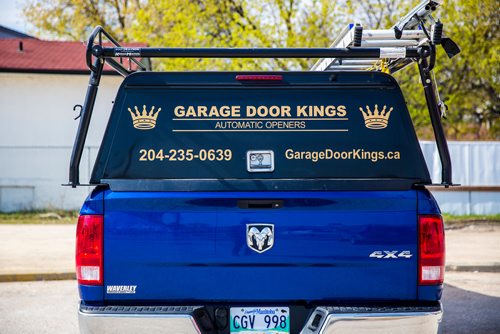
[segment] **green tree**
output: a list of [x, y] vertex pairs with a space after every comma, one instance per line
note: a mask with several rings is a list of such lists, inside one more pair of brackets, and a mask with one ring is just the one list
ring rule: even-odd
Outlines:
[[[339, 24], [345, 17], [346, 11], [338, 8], [344, 8], [345, 1], [333, 0], [202, 0], [193, 1], [181, 0], [136, 1], [118, 0], [31, 0], [25, 4], [24, 13], [28, 20], [34, 25], [36, 34], [42, 37], [76, 40], [85, 40], [95, 25], [101, 25], [120, 40], [144, 42], [151, 46], [178, 47], [237, 47], [324, 46], [329, 45]], [[311, 62], [306, 60], [215, 60], [184, 59], [165, 61], [157, 60], [154, 64], [160, 70], [230, 69], [307, 69]]]
[[[449, 107], [447, 119], [443, 121], [448, 138], [461, 140], [474, 139], [500, 139], [500, 90], [499, 63], [500, 40], [498, 0], [456, 0], [446, 2], [438, 10], [435, 16], [444, 22], [444, 33], [459, 44], [462, 53], [450, 60], [441, 47], [438, 47], [435, 75], [441, 97]], [[420, 138], [433, 138], [430, 122], [416, 65], [394, 74], [402, 88]], [[368, 22], [367, 26], [388, 29], [405, 13], [416, 4], [405, 1], [378, 0], [374, 1], [350, 1], [351, 12], [357, 13], [359, 19], [364, 22]]]
[[[208, 0], [193, 2], [178, 0], [162, 0], [152, 2], [137, 13], [137, 19], [132, 29], [132, 34], [135, 40], [146, 41], [150, 44], [171, 47], [281, 47], [328, 45], [333, 38], [334, 28], [339, 26], [339, 19], [343, 17], [344, 12], [335, 10], [341, 1], [316, 0], [312, 1], [300, 0], [274, 0], [270, 1], [260, 0]], [[160, 69], [211, 69], [234, 70], [257, 69], [307, 69], [311, 61], [303, 60], [285, 60], [281, 59], [265, 60], [248, 59], [244, 60], [191, 60], [163, 61], [158, 65]]]
[[96, 25], [100, 25], [119, 39], [124, 41], [128, 41], [128, 30], [135, 18], [135, 13], [147, 5], [147, 1], [137, 0], [29, 0], [24, 4], [23, 12], [28, 22], [34, 25], [36, 35], [43, 38], [51, 38], [67, 40], [85, 40]]
[[[500, 28], [499, 24], [500, 14], [497, 0], [478, 0], [470, 1], [449, 2], [445, 10], [440, 16], [445, 24], [445, 32], [455, 39], [461, 49], [461, 53], [450, 61], [440, 47], [439, 50], [436, 71], [436, 77], [439, 83], [440, 91], [450, 108], [446, 127], [450, 137], [458, 139], [500, 139], [500, 79], [499, 74], [500, 54]], [[418, 100], [417, 96], [412, 96], [410, 102], [411, 106], [416, 105]]]
[[[43, 37], [77, 40], [84, 40], [95, 25], [102, 25], [120, 40], [144, 42], [151, 46], [178, 47], [322, 47], [329, 46], [335, 35], [353, 17], [368, 29], [390, 28], [397, 19], [420, 1], [367, 0], [166, 0], [32, 0], [27, 2], [24, 11], [27, 18], [35, 27], [35, 33]], [[440, 47], [435, 72], [441, 95], [449, 106], [448, 118], [444, 123], [450, 139], [500, 139], [499, 65], [499, 21], [498, 0], [449, 0], [439, 9], [436, 16], [445, 23], [445, 33], [459, 44], [463, 52], [450, 61]], [[250, 59], [179, 59], [175, 60], [158, 60], [153, 63], [158, 70], [247, 70], [308, 69], [316, 60]], [[433, 138], [422, 89], [415, 65], [395, 74], [403, 89], [417, 130], [421, 138]]]

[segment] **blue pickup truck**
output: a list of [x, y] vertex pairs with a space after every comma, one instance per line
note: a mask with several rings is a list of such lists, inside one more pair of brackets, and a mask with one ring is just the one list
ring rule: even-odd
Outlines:
[[[90, 37], [87, 57], [92, 74], [71, 161], [70, 185], [79, 186], [78, 167], [102, 70], [105, 62], [126, 76], [119, 88], [90, 181], [94, 189], [83, 204], [77, 226], [76, 269], [81, 302], [78, 313], [81, 333], [281, 333], [439, 333], [442, 316], [441, 303], [445, 259], [443, 223], [437, 203], [425, 186], [432, 183], [401, 91], [393, 76], [379, 71], [273, 72], [163, 72], [141, 71], [143, 64], [135, 57], [380, 57], [385, 50], [373, 48], [313, 49], [191, 49], [123, 48], [100, 27]], [[443, 167], [443, 186], [451, 185], [451, 165], [430, 74], [433, 48], [426, 45], [406, 49], [407, 58], [419, 58], [419, 67]], [[116, 57], [129, 57], [138, 67], [137, 72], [123, 67]], [[96, 36], [108, 38], [114, 45], [94, 43]]]

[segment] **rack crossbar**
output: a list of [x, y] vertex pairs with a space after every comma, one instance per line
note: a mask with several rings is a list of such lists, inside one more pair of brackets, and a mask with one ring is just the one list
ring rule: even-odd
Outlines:
[[[106, 58], [121, 57], [162, 58], [322, 58], [326, 57], [333, 58], [386, 58], [391, 48], [366, 48], [362, 47], [352, 48], [128, 48], [120, 47], [112, 48], [95, 45], [92, 50], [94, 56]], [[418, 52], [416, 47], [403, 48], [406, 57], [411, 58], [418, 57]]]

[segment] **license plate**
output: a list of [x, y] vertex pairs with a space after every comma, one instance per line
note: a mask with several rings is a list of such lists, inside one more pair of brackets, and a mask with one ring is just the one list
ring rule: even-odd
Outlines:
[[230, 333], [247, 334], [290, 334], [290, 324], [289, 307], [234, 307], [230, 309]]

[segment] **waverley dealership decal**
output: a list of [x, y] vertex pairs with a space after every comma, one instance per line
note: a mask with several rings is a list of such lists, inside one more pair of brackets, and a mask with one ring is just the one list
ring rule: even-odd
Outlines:
[[106, 290], [107, 294], [135, 294], [136, 292], [137, 285], [108, 285], [107, 287], [106, 285]]

